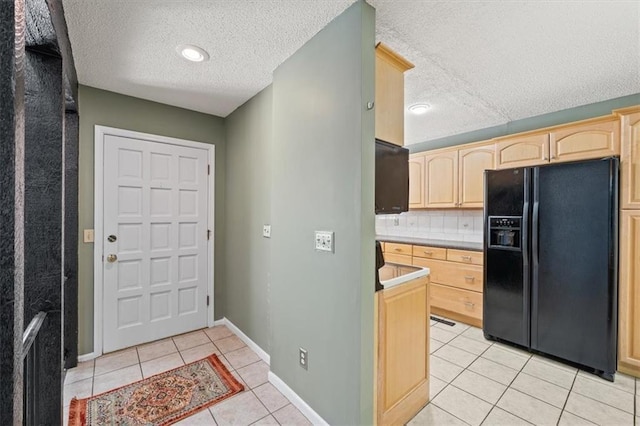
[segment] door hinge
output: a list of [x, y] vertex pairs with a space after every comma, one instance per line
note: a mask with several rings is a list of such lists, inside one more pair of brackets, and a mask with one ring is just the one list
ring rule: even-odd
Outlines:
[[210, 165], [207, 165], [207, 174], [210, 175]]
[[207, 230], [207, 240], [210, 240], [211, 234], [211, 230]]
[[209, 306], [210, 302], [210, 297], [208, 294], [206, 300], [207, 306]]

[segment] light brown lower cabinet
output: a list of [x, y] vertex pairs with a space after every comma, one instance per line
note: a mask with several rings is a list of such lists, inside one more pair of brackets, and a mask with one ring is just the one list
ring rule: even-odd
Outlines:
[[447, 260], [435, 260], [431, 258], [412, 257], [413, 265], [430, 268], [430, 304], [432, 313], [438, 315], [481, 328], [483, 319], [483, 302], [482, 298], [484, 277], [483, 268], [483, 253], [474, 251], [447, 249]]
[[374, 414], [377, 425], [397, 425], [405, 424], [425, 406], [429, 400], [429, 277], [421, 277], [388, 289], [375, 292], [375, 323], [376, 349], [374, 363], [375, 367]]
[[621, 214], [620, 245], [619, 302], [619, 324], [618, 337], [619, 341], [618, 360], [618, 370], [624, 373], [640, 377], [640, 210], [622, 210]]

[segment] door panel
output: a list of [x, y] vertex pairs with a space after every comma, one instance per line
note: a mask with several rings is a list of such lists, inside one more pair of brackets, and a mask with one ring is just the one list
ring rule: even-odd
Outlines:
[[621, 190], [621, 208], [626, 209], [640, 209], [640, 111], [634, 113], [622, 116], [622, 137], [621, 158], [622, 168], [621, 173], [622, 177]]
[[573, 125], [556, 130], [550, 133], [550, 144], [551, 162], [573, 161], [619, 155], [620, 153], [620, 123], [617, 119], [604, 122]]
[[[104, 262], [103, 307], [104, 351], [108, 352], [201, 328], [207, 326], [207, 290], [208, 264], [207, 233], [208, 213], [207, 150], [198, 149], [110, 135], [106, 135], [104, 143], [104, 240], [95, 243], [103, 244]], [[115, 255], [118, 259], [110, 259], [108, 255]]]
[[496, 145], [496, 164], [498, 169], [529, 166], [543, 164], [549, 162], [549, 135], [546, 133], [534, 135], [513, 137], [498, 141]]
[[527, 237], [530, 197], [530, 169], [526, 168], [511, 169], [485, 172], [486, 194], [485, 225], [488, 229], [488, 216], [509, 216], [522, 218], [521, 243], [521, 250], [511, 250], [498, 248], [489, 248], [486, 241], [484, 255], [485, 273], [483, 297], [484, 316], [483, 321], [483, 333], [523, 346], [528, 346], [530, 342], [530, 325], [529, 314], [530, 294], [529, 275], [530, 269], [529, 254], [529, 242]]
[[460, 206], [465, 207], [483, 207], [484, 196], [483, 175], [485, 170], [490, 170], [495, 168], [495, 144], [459, 150], [459, 165], [460, 169], [459, 178], [459, 198]]
[[620, 281], [619, 310], [620, 314], [619, 323], [619, 369], [624, 372], [636, 376], [640, 376], [640, 210], [626, 210], [622, 211], [620, 235]]
[[453, 150], [425, 156], [426, 192], [426, 207], [439, 208], [452, 207], [456, 207], [458, 203], [458, 150]]
[[425, 201], [425, 191], [424, 168], [424, 155], [412, 155], [409, 159], [409, 208], [419, 208], [424, 207]]
[[[615, 203], [610, 194], [610, 188], [617, 188], [617, 169], [614, 161], [598, 160], [539, 168], [535, 195], [539, 204], [537, 253], [538, 267], [534, 275], [532, 298], [532, 328], [531, 345], [534, 349], [603, 371], [615, 372], [616, 281], [614, 277], [616, 264], [615, 239], [613, 235]], [[536, 223], [532, 223], [535, 232]]]

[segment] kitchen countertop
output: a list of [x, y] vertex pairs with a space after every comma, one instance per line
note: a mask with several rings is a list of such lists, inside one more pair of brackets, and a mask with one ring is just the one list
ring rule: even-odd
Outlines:
[[[413, 280], [430, 274], [430, 269], [425, 267], [402, 265], [390, 263], [386, 263], [380, 270], [381, 275], [385, 275], [393, 276], [393, 278], [389, 278], [385, 280], [381, 279], [380, 283], [383, 287], [383, 289], [387, 289]], [[385, 274], [384, 268], [390, 273]]]
[[483, 243], [478, 243], [459, 241], [440, 240], [414, 237], [390, 236], [377, 235], [376, 240], [383, 242], [392, 242], [437, 247], [466, 250], [479, 251], [483, 251]]

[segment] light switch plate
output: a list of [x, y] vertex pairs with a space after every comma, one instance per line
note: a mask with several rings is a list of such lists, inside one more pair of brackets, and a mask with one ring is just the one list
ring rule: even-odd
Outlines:
[[271, 232], [271, 226], [267, 224], [263, 225], [263, 231], [262, 233], [263, 237], [268, 238], [270, 238]]
[[334, 231], [315, 231], [315, 249], [318, 251], [334, 252]]
[[86, 243], [93, 243], [94, 241], [94, 230], [92, 229], [84, 229], [83, 234], [83, 242]]

